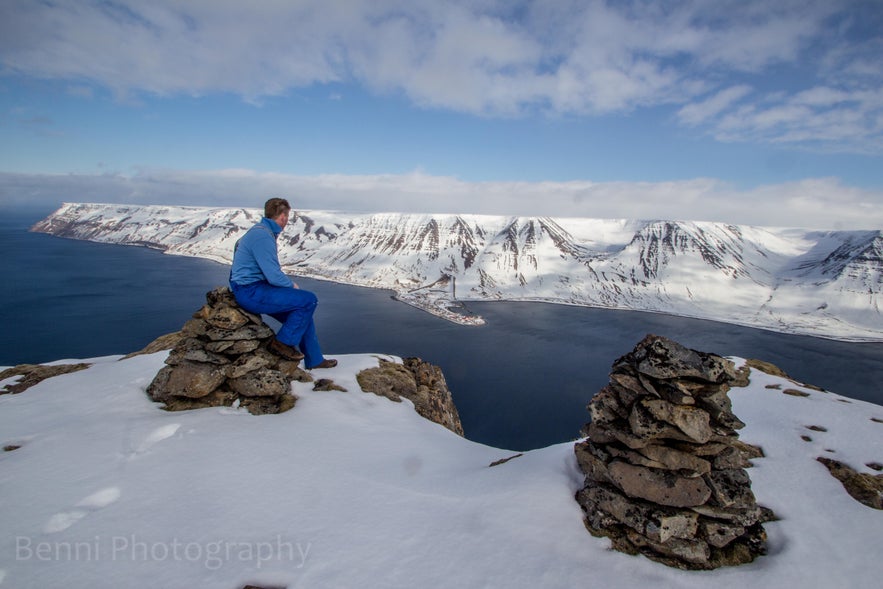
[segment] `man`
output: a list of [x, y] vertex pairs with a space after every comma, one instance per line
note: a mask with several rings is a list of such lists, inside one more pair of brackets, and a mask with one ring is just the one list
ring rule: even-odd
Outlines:
[[286, 199], [272, 198], [265, 203], [264, 217], [239, 240], [235, 248], [230, 278], [230, 287], [237, 302], [243, 309], [256, 314], [266, 314], [281, 322], [282, 326], [269, 346], [270, 351], [286, 359], [297, 361], [303, 358], [307, 369], [331, 368], [337, 365], [337, 360], [323, 358], [314, 326], [313, 314], [317, 305], [317, 298], [314, 293], [300, 289], [298, 285], [282, 272], [278, 257], [276, 239], [289, 222], [290, 206]]

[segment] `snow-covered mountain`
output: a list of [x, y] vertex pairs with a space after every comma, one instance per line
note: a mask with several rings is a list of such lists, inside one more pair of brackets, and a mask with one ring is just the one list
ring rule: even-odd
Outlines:
[[[789, 228], [766, 228], [709, 222], [613, 220], [578, 218], [533, 218], [474, 215], [385, 214], [354, 214], [324, 211], [296, 212], [279, 240], [280, 260], [287, 270], [297, 275], [394, 290], [400, 299], [456, 321], [481, 322], [454, 312], [455, 300], [531, 300], [610, 308], [655, 311], [795, 333], [849, 340], [883, 340], [883, 320], [878, 303], [883, 279], [883, 234], [879, 231], [811, 231]], [[158, 248], [170, 254], [196, 256], [229, 263], [235, 241], [260, 218], [260, 210], [164, 206], [133, 206], [98, 204], [66, 204], [33, 229], [63, 237]]]

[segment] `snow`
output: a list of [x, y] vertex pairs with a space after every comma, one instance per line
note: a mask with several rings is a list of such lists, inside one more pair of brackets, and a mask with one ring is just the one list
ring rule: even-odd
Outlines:
[[[687, 572], [610, 550], [609, 541], [589, 536], [573, 494], [582, 482], [569, 442], [529, 452], [492, 468], [490, 463], [516, 453], [474, 443], [420, 417], [409, 402], [396, 403], [360, 390], [354, 375], [378, 362], [377, 354], [338, 356], [339, 366], [321, 373], [350, 392], [313, 392], [309, 383], [293, 383], [298, 402], [294, 409], [281, 415], [253, 416], [235, 407], [169, 413], [148, 399], [144, 389], [163, 364], [166, 352], [120, 360], [117, 356], [93, 359], [91, 368], [49, 379], [20, 394], [0, 396], [0, 444], [21, 448], [0, 453], [0, 587], [140, 587], [237, 588], [248, 584], [293, 587], [602, 587], [786, 587], [878, 586], [883, 570], [877, 547], [883, 514], [854, 501], [814, 458], [828, 455], [867, 473], [869, 461], [883, 462], [883, 422], [883, 407], [805, 388], [753, 370], [751, 386], [730, 391], [735, 413], [747, 424], [740, 439], [763, 447], [766, 453], [749, 471], [758, 502], [773, 509], [782, 520], [766, 524], [770, 553], [748, 565], [708, 572]], [[804, 390], [809, 397], [791, 397], [767, 386]], [[825, 433], [806, 429], [811, 425], [824, 426]]]
[[[520, 300], [660, 312], [786, 332], [853, 341], [883, 341], [883, 317], [877, 295], [883, 283], [880, 231], [817, 232], [790, 228], [766, 228], [691, 221], [654, 221], [385, 213], [358, 214], [330, 211], [297, 211], [279, 241], [280, 260], [285, 270], [297, 275], [395, 291], [398, 299], [457, 323], [482, 324], [481, 319], [457, 314], [449, 278], [457, 278], [457, 300]], [[229, 264], [236, 239], [261, 217], [258, 209], [237, 209], [68, 203], [37, 225], [38, 230], [58, 235], [109, 243], [134, 244], [162, 249], [169, 254], [201, 257]]]
[[[882, 283], [880, 232], [858, 231], [817, 232], [791, 228], [754, 227], [710, 222], [387, 213], [359, 214], [331, 211], [297, 211], [279, 241], [279, 256], [285, 270], [301, 276], [395, 291], [398, 299], [454, 322], [481, 325], [481, 318], [463, 316], [454, 309], [458, 301], [483, 300], [539, 301], [584, 306], [660, 312], [779, 331], [854, 341], [883, 341], [883, 317], [876, 297]], [[36, 226], [38, 231], [93, 241], [154, 247], [175, 255], [195, 256], [229, 264], [235, 242], [260, 216], [260, 210], [187, 207], [67, 203]], [[456, 278], [458, 300], [454, 301], [450, 278]]]

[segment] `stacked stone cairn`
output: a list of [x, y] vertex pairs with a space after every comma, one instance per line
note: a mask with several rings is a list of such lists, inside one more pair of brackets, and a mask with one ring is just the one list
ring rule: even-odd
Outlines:
[[183, 410], [215, 406], [230, 406], [237, 402], [253, 414], [270, 414], [283, 412], [292, 408], [297, 400], [291, 393], [291, 380], [312, 381], [311, 377], [298, 367], [298, 362], [286, 360], [266, 350], [274, 335], [274, 331], [259, 316], [248, 312], [238, 306], [229, 288], [221, 287], [207, 293], [206, 303], [183, 327], [179, 334], [180, 338], [147, 390], [148, 396], [155, 401], [163, 402], [167, 410]]
[[633, 351], [614, 362], [608, 385], [599, 391], [587, 406], [592, 420], [587, 426], [588, 439], [575, 444], [575, 452], [586, 483], [575, 497], [584, 510], [586, 527], [593, 535], [610, 538], [615, 549], [631, 554], [640, 554], [678, 568], [703, 570], [749, 562], [765, 552], [766, 535], [761, 523], [774, 519], [770, 510], [757, 506], [745, 468], [751, 466], [747, 458], [763, 456], [760, 449], [740, 442], [736, 431], [745, 425], [732, 413], [728, 390], [739, 378], [732, 362], [716, 355], [690, 350], [666, 338], [648, 335]]

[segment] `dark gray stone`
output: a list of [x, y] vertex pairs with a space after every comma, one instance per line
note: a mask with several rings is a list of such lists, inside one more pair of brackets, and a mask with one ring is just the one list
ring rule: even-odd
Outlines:
[[592, 421], [584, 428], [589, 438], [574, 445], [578, 466], [585, 475], [585, 484], [576, 497], [584, 511], [586, 526], [593, 535], [610, 538], [615, 549], [631, 554], [641, 554], [667, 565], [686, 569], [709, 569], [746, 563], [765, 553], [765, 534], [760, 524], [775, 516], [756, 504], [747, 473], [748, 458], [762, 456], [762, 450], [739, 441], [735, 430], [745, 426], [733, 413], [728, 391], [745, 373], [735, 371], [732, 362], [716, 355], [690, 350], [668, 339], [649, 335], [631, 352], [614, 361], [609, 383], [587, 405]]

